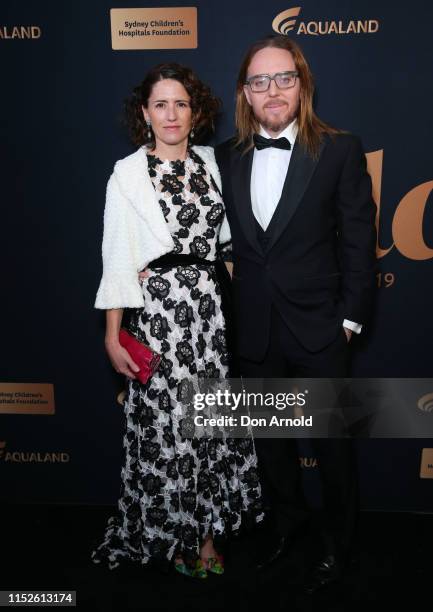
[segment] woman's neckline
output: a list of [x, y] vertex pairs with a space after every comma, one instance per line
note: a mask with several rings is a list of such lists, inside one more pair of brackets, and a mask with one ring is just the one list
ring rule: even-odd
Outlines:
[[186, 157], [183, 159], [178, 158], [174, 159], [164, 158], [151, 151], [144, 145], [144, 150], [147, 156], [149, 156], [158, 159], [163, 163], [183, 163], [189, 159], [191, 158], [191, 154], [192, 152], [190, 147], [188, 147], [186, 153]]
[[186, 153], [186, 157], [183, 159], [179, 159], [181, 158], [174, 159], [162, 158], [161, 156], [157, 155], [154, 153], [149, 151], [146, 146], [144, 146], [144, 150], [147, 156], [153, 158], [153, 159], [157, 159], [162, 163], [171, 163], [175, 164], [184, 163], [189, 160], [193, 159], [193, 154], [194, 154], [191, 148], [189, 146]]

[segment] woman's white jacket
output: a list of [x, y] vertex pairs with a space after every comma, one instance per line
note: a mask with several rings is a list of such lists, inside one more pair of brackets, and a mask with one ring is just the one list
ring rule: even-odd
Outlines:
[[[116, 162], [113, 172], [108, 182], [107, 187], [102, 248], [103, 274], [96, 297], [95, 308], [103, 309], [144, 307], [144, 298], [137, 274], [154, 260], [174, 249], [174, 243], [148, 172], [146, 152], [143, 147], [132, 154]], [[193, 146], [193, 150], [201, 157], [221, 192], [221, 179], [212, 147]], [[226, 216], [220, 230], [219, 241], [225, 243], [230, 240], [230, 232]]]

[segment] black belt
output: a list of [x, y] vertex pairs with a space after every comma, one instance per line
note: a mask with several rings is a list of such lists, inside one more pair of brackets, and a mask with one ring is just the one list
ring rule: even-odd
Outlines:
[[179, 266], [199, 265], [207, 268], [214, 267], [216, 276], [221, 293], [222, 310], [227, 324], [231, 318], [231, 278], [225, 264], [221, 259], [209, 260], [197, 256], [193, 254], [182, 254], [168, 253], [151, 262], [148, 266], [150, 269], [163, 268], [168, 269]]
[[193, 254], [182, 254], [168, 253], [151, 262], [148, 266], [150, 268], [170, 268], [178, 266], [198, 265], [211, 266], [218, 266], [219, 263], [222, 263], [221, 260], [208, 260], [204, 258], [201, 258]]

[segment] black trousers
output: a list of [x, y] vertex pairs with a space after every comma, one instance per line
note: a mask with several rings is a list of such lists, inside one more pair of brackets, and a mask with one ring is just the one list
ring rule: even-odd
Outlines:
[[[322, 490], [322, 533], [325, 545], [330, 552], [336, 547], [344, 554], [351, 546], [358, 515], [359, 502], [357, 470], [352, 440], [345, 438], [316, 438], [310, 440], [318, 463]], [[246, 378], [343, 378], [348, 376], [350, 360], [350, 347], [343, 328], [334, 342], [320, 352], [310, 353], [302, 346], [288, 328], [276, 310], [272, 308], [269, 344], [265, 358], [260, 364], [239, 357], [239, 367], [241, 375]], [[295, 530], [307, 513], [302, 488], [297, 443], [295, 439], [274, 439], [256, 438], [255, 442], [264, 491], [270, 505], [272, 521], [280, 535], [286, 535]]]

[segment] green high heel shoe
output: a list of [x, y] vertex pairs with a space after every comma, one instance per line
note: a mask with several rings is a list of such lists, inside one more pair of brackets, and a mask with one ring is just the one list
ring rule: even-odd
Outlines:
[[205, 567], [202, 561], [198, 559], [195, 564], [193, 568], [186, 565], [184, 562], [180, 563], [175, 562], [174, 566], [176, 571], [183, 575], [191, 577], [198, 578], [202, 579], [207, 578], [207, 572]]
[[215, 574], [220, 575], [224, 574], [224, 559], [222, 555], [217, 554], [216, 557], [210, 557], [206, 559], [204, 566], [207, 570]]
[[179, 573], [187, 576], [191, 576], [192, 574], [192, 570], [191, 570], [187, 567], [185, 563], [175, 562], [174, 565], [175, 570]]
[[201, 559], [197, 559], [195, 568], [193, 571], [193, 577], [200, 578], [200, 579], [207, 578], [207, 573], [206, 568]]

